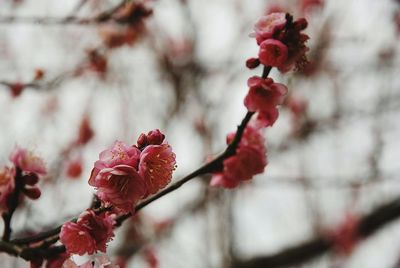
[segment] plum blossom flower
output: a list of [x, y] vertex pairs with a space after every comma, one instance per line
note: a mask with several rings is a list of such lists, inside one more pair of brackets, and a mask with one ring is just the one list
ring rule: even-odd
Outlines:
[[34, 173], [38, 175], [44, 175], [47, 173], [46, 170], [43, 160], [32, 152], [17, 146], [11, 154], [9, 158], [12, 163], [18, 168], [25, 172], [32, 173]]
[[60, 234], [60, 240], [65, 246], [68, 253], [81, 255], [88, 254], [92, 254], [98, 251], [106, 252], [106, 244], [114, 235], [113, 231], [114, 217], [106, 212], [99, 215], [96, 215], [93, 210], [88, 210], [82, 213], [76, 223], [72, 222], [67, 222], [62, 226]]
[[[226, 188], [233, 188], [239, 185], [240, 181], [250, 180], [255, 175], [263, 172], [267, 164], [265, 141], [261, 133], [261, 129], [250, 125], [248, 125], [245, 130], [242, 138], [236, 151], [236, 154], [228, 158], [223, 161], [223, 168], [222, 172], [214, 173], [211, 182], [211, 186], [218, 186]], [[235, 133], [228, 134], [227, 143], [229, 144], [232, 140], [235, 134]]]
[[175, 156], [170, 145], [164, 142], [165, 138], [165, 135], [161, 133], [158, 129], [150, 131], [147, 135], [145, 134], [141, 134], [138, 139], [137, 144], [142, 151], [140, 156], [139, 169], [139, 173], [146, 183], [146, 193], [144, 197], [155, 193], [166, 186], [170, 182], [172, 177], [172, 173], [175, 169], [176, 162], [175, 160]]
[[152, 145], [148, 146], [142, 151], [140, 159], [139, 168], [139, 173], [144, 179], [146, 186], [147, 191], [145, 196], [156, 193], [161, 189], [165, 187], [171, 180], [173, 171], [175, 170], [176, 161], [175, 160], [175, 155], [172, 151], [171, 145], [166, 144], [162, 144], [160, 145]]
[[67, 222], [62, 226], [60, 234], [60, 240], [65, 246], [68, 253], [83, 255], [87, 253], [92, 254], [96, 251], [95, 245], [95, 241], [91, 236], [89, 232], [85, 227], [73, 222]]
[[[16, 176], [15, 180], [18, 182], [18, 187], [22, 194], [26, 195], [29, 199], [37, 199], [40, 197], [41, 193], [40, 189], [35, 186], [39, 180], [39, 175], [46, 175], [46, 169], [43, 160], [32, 152], [22, 148], [16, 147], [10, 155], [9, 160], [14, 164], [15, 168]], [[12, 206], [17, 205], [16, 203]], [[16, 200], [14, 203], [18, 201]]]
[[140, 150], [133, 146], [129, 146], [117, 140], [114, 144], [113, 148], [103, 151], [99, 156], [99, 160], [95, 162], [95, 166], [89, 180], [89, 185], [96, 187], [98, 191], [97, 196], [107, 205], [112, 205], [118, 210], [125, 212], [133, 211], [134, 205], [145, 195], [145, 184], [142, 178], [137, 171], [140, 155]]
[[260, 45], [263, 41], [267, 39], [272, 38], [275, 33], [283, 29], [286, 23], [286, 17], [285, 13], [271, 13], [266, 16], [261, 17], [257, 22], [255, 25], [254, 29], [254, 33], [251, 34], [251, 37], [255, 37], [257, 41], [257, 44]]
[[8, 199], [13, 192], [15, 188], [15, 179], [14, 181], [15, 173], [15, 169], [12, 167], [5, 167], [0, 170], [0, 214], [4, 212], [8, 211], [9, 207], [8, 203]]
[[272, 126], [277, 119], [279, 114], [277, 106], [283, 103], [284, 97], [287, 93], [287, 89], [285, 85], [279, 83], [275, 83], [271, 78], [264, 79], [260, 77], [254, 76], [248, 80], [249, 91], [244, 100], [244, 104], [250, 112], [258, 112], [258, 121], [262, 127]]

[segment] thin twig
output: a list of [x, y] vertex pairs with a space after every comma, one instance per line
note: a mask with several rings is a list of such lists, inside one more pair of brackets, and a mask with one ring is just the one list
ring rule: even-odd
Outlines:
[[7, 212], [3, 213], [2, 217], [3, 217], [4, 225], [3, 238], [2, 236], [3, 241], [9, 241], [11, 236], [12, 231], [11, 226], [11, 221], [14, 213], [19, 204], [20, 194], [23, 186], [22, 179], [22, 171], [20, 168], [16, 168], [16, 171], [14, 179], [15, 183], [15, 188], [9, 200], [7, 201], [9, 208]]

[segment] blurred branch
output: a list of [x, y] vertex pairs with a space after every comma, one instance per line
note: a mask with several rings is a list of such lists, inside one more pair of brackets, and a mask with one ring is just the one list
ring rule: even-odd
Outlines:
[[[75, 72], [71, 71], [70, 71], [58, 75], [51, 79], [46, 81], [34, 81], [25, 83], [21, 83], [21, 86], [23, 89], [30, 88], [37, 90], [47, 90], [52, 89], [58, 86], [67, 79], [71, 77], [73, 77]], [[3, 81], [0, 81], [0, 85], [3, 85], [4, 87], [11, 88], [14, 84], [15, 86], [15, 82], [10, 82], [5, 80], [1, 80]]]
[[[89, 18], [83, 18], [72, 15], [65, 17], [61, 18], [53, 17], [24, 17], [8, 16], [4, 16], [0, 17], [0, 24], [30, 24], [53, 25], [63, 25], [68, 24], [83, 25], [87, 25], [98, 24], [108, 22], [125, 23], [111, 17], [115, 12], [126, 4], [130, 2], [129, 0], [124, 0], [119, 3], [111, 8], [98, 14], [93, 17]], [[77, 6], [74, 10], [79, 10], [81, 5], [84, 5], [86, 1], [81, 1], [84, 2]]]
[[[278, 253], [256, 257], [246, 260], [236, 260], [232, 266], [232, 268], [257, 268], [264, 267], [273, 268], [290, 266], [295, 264], [297, 265], [308, 261], [332, 250], [334, 246], [333, 242], [326, 236], [321, 236], [300, 244], [296, 246], [290, 247]], [[383, 205], [361, 219], [357, 229], [357, 234], [362, 238], [367, 238], [388, 224], [400, 217], [400, 197], [384, 205]]]

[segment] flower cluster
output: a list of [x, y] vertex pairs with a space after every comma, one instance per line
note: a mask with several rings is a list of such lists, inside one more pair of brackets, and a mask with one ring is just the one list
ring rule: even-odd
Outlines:
[[[261, 128], [253, 126], [247, 126], [243, 134], [243, 136], [236, 151], [235, 155], [228, 158], [223, 161], [223, 168], [222, 172], [214, 173], [211, 182], [211, 186], [219, 186], [227, 188], [234, 188], [242, 181], [251, 179], [255, 175], [264, 172], [265, 167], [267, 164], [265, 141], [263, 137]], [[230, 133], [227, 137], [227, 144], [231, 143], [236, 133]]]
[[65, 245], [67, 253], [72, 254], [84, 255], [85, 254], [92, 254], [98, 251], [106, 252], [106, 244], [114, 235], [113, 231], [114, 221], [114, 217], [112, 214], [104, 213], [98, 215], [92, 210], [88, 210], [82, 213], [76, 223], [72, 222], [67, 222], [62, 226], [60, 234], [60, 241]]
[[247, 61], [247, 66], [250, 68], [254, 68], [261, 64], [272, 67], [277, 67], [281, 72], [285, 72], [289, 71], [295, 67], [298, 69], [302, 68], [307, 62], [305, 54], [308, 50], [305, 43], [309, 38], [307, 35], [301, 32], [307, 27], [307, 21], [304, 19], [299, 19], [293, 22], [293, 17], [288, 14], [282, 13], [272, 13], [261, 18], [256, 24], [254, 29], [255, 31], [251, 36], [256, 38], [257, 43], [259, 46], [258, 58], [252, 58]]
[[129, 146], [120, 141], [116, 141], [113, 147], [100, 153], [98, 162], [96, 161], [89, 180], [89, 184], [97, 188], [97, 196], [102, 201], [105, 206], [112, 206], [117, 212], [132, 212], [136, 203], [141, 199], [155, 193], [166, 186], [170, 182], [176, 163], [174, 154], [170, 145], [165, 142], [165, 136], [158, 130], [152, 130], [147, 135], [142, 134], [137, 141], [137, 145]]
[[[252, 36], [256, 38], [257, 43], [260, 47], [258, 58], [251, 58], [246, 63], [249, 68], [255, 68], [261, 64], [265, 66], [263, 77], [254, 76], [248, 79], [248, 84], [249, 90], [244, 100], [244, 104], [250, 113], [256, 113], [256, 119], [244, 129], [243, 135], [237, 148], [234, 155], [229, 157], [224, 160], [221, 170], [214, 173], [211, 181], [211, 185], [216, 186], [221, 186], [227, 188], [234, 188], [242, 181], [249, 180], [255, 175], [264, 172], [267, 162], [265, 142], [262, 135], [262, 129], [273, 125], [279, 116], [278, 106], [283, 104], [285, 96], [288, 91], [286, 86], [280, 83], [276, 83], [266, 75], [272, 67], [276, 67], [282, 72], [288, 71], [294, 67], [298, 68], [306, 62], [305, 53], [308, 50], [305, 44], [308, 38], [308, 36], [300, 32], [306, 28], [307, 24], [306, 19], [299, 19], [293, 23], [293, 17], [288, 14], [280, 13], [272, 13], [267, 16], [262, 17], [255, 25], [255, 32]], [[230, 145], [236, 133], [228, 134], [227, 143]]]
[[43, 160], [32, 152], [22, 148], [16, 147], [9, 157], [14, 166], [10, 167], [3, 167], [0, 171], [0, 213], [6, 213], [12, 207], [17, 207], [20, 197], [12, 198], [13, 193], [18, 190], [18, 192], [26, 196], [31, 199], [37, 199], [40, 197], [41, 193], [40, 189], [36, 186], [39, 180], [39, 175], [46, 175], [46, 169]]

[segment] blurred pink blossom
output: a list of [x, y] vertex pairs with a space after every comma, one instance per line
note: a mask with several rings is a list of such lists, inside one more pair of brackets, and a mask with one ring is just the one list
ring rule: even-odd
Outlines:
[[44, 175], [47, 173], [46, 170], [45, 165], [43, 160], [32, 152], [17, 146], [11, 154], [9, 158], [10, 158], [11, 163], [12, 161], [16, 167], [22, 169], [20, 170], [27, 172], [31, 172], [40, 175]]

